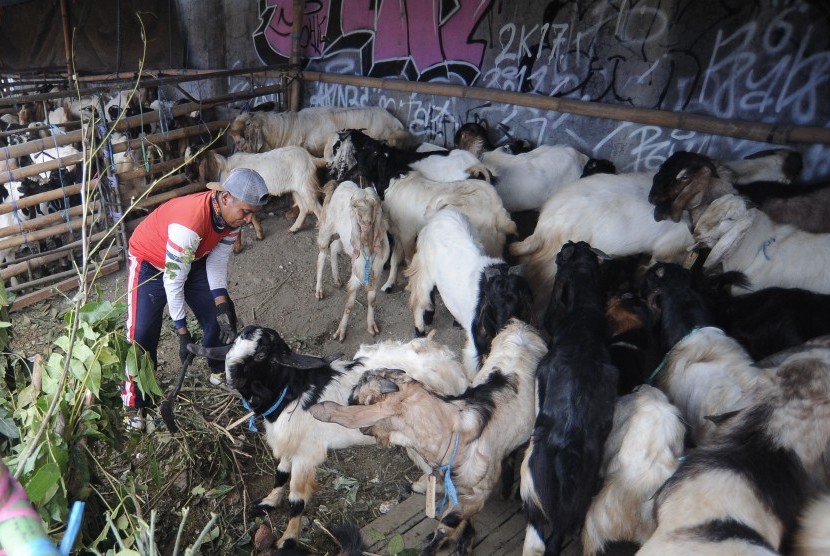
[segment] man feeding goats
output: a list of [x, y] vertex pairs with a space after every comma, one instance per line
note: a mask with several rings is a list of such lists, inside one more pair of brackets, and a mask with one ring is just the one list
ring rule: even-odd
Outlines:
[[[236, 334], [236, 317], [234, 307], [227, 290], [227, 268], [230, 252], [240, 230], [267, 201], [268, 191], [263, 178], [254, 170], [238, 168], [230, 172], [223, 183], [213, 182], [208, 184], [209, 191], [185, 196], [168, 201], [157, 208], [136, 228], [129, 241], [129, 260], [127, 332], [129, 340], [136, 343], [149, 353], [153, 363], [157, 366], [157, 349], [161, 331], [164, 305], [168, 306], [179, 339], [179, 356], [183, 364], [188, 355], [186, 346], [193, 341], [185, 319], [185, 303], [190, 307], [203, 330], [203, 346], [212, 347], [233, 342]], [[144, 400], [134, 377], [127, 373], [121, 394], [127, 413], [129, 426], [138, 429], [144, 428]], [[212, 384], [221, 384], [224, 375], [223, 362], [210, 362]]]

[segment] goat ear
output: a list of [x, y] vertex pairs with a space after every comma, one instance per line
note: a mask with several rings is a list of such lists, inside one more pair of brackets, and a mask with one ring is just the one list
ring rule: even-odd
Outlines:
[[352, 251], [352, 257], [355, 258], [359, 256], [361, 251], [361, 234], [359, 220], [357, 216], [357, 211], [354, 204], [354, 198], [350, 206], [349, 217], [351, 221], [351, 236], [349, 240]]
[[387, 230], [386, 223], [383, 217], [381, 203], [378, 197], [373, 204], [373, 213], [372, 236], [373, 249], [376, 254], [382, 254]]
[[743, 218], [736, 220], [734, 224], [712, 247], [710, 252], [704, 264], [705, 269], [712, 268], [737, 249], [741, 239], [750, 227], [754, 219], [751, 213], [747, 213]]
[[309, 369], [314, 369], [327, 366], [329, 363], [326, 359], [308, 355], [300, 354], [293, 352], [289, 352], [287, 353], [279, 354], [274, 357], [277, 362], [282, 365], [302, 370]]

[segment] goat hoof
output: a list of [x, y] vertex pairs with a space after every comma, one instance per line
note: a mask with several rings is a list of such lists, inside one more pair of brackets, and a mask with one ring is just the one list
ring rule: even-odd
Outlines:
[[435, 311], [433, 310], [429, 310], [431, 311], [425, 311], [423, 316], [425, 324], [430, 325], [431, 325], [434, 319]]
[[394, 286], [384, 286], [381, 288], [381, 292], [386, 293], [392, 293], [394, 288]]
[[452, 326], [455, 328], [462, 328], [462, 326], [455, 320], [453, 320]]
[[315, 296], [317, 300], [322, 300], [324, 297], [324, 292], [320, 290], [315, 292]]
[[288, 231], [293, 234], [297, 232], [299, 229], [300, 228], [290, 227]]
[[297, 550], [297, 540], [293, 538], [287, 538], [289, 539], [280, 540], [277, 548], [281, 550]]
[[371, 336], [376, 336], [379, 332], [379, 328], [375, 325], [371, 325], [368, 327], [368, 331]]
[[253, 504], [249, 513], [250, 517], [264, 516], [271, 510], [275, 509], [274, 507], [268, 504], [264, 504], [259, 501]]
[[419, 330], [416, 326], [415, 330], [415, 334], [417, 338], [425, 337], [425, 331], [423, 331]]

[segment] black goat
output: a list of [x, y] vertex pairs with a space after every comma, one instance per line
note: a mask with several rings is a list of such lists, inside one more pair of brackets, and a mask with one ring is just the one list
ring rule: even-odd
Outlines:
[[528, 523], [524, 545], [525, 553], [560, 554], [564, 537], [581, 526], [598, 485], [604, 443], [611, 428], [616, 394], [618, 371], [612, 364], [606, 347], [607, 329], [597, 256], [586, 242], [567, 242], [556, 256], [558, 268], [545, 327], [551, 335], [548, 353], [539, 364], [537, 372], [538, 410], [530, 444], [523, 463], [521, 488], [524, 512]]

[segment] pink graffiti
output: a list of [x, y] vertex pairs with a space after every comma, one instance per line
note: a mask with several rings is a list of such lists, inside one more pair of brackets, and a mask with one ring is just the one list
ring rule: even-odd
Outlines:
[[[463, 62], [478, 68], [482, 62], [485, 49], [483, 42], [471, 42], [470, 38], [476, 26], [490, 7], [492, 0], [381, 0], [375, 3], [364, 0], [341, 0], [335, 3], [339, 8], [340, 14], [331, 14], [331, 0], [315, 0], [306, 2], [301, 39], [306, 59], [318, 59], [342, 49], [356, 48], [354, 44], [346, 41], [337, 45], [336, 40], [355, 33], [368, 32], [373, 42], [371, 52], [374, 63], [410, 58], [418, 72], [444, 62]], [[286, 58], [290, 56], [293, 12], [291, 0], [267, 0], [261, 17], [269, 19], [262, 32], [273, 52]], [[448, 3], [452, 10], [442, 16], [442, 4]]]

